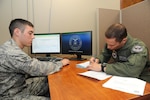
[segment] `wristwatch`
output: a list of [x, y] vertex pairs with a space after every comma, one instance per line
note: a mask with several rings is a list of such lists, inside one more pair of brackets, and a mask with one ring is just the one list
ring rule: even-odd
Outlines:
[[106, 67], [107, 63], [102, 63], [101, 66], [101, 71], [104, 72], [104, 68]]

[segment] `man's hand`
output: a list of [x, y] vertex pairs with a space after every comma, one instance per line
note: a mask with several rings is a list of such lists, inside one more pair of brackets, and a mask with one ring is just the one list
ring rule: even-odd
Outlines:
[[95, 63], [93, 62], [98, 63], [99, 63], [99, 59], [94, 58], [96, 57], [91, 57], [90, 59], [90, 63]]
[[68, 59], [62, 59], [61, 61], [63, 65], [64, 66], [69, 64], [70, 62], [70, 60]]
[[87, 69], [95, 71], [101, 71], [101, 64], [96, 63], [98, 62], [92, 62], [94, 63], [90, 63], [90, 64], [87, 68]]

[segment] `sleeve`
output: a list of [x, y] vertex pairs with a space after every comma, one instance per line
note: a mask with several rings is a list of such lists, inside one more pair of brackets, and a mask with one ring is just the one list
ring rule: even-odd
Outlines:
[[61, 61], [53, 62], [44, 61], [46, 62], [42, 61], [40, 61], [34, 58], [33, 58], [32, 62], [30, 64], [31, 68], [30, 69], [30, 74], [32, 75], [36, 75], [36, 73], [34, 73], [34, 69], [35, 71], [36, 69], [39, 74], [37, 75], [45, 75], [52, 74], [56, 72], [60, 71], [60, 69], [61, 69], [63, 65], [62, 65]]
[[101, 63], [105, 63], [103, 62], [107, 63], [110, 59], [112, 54], [112, 51], [108, 49], [107, 48], [107, 44], [105, 44], [105, 46], [101, 53], [99, 57], [98, 57]]
[[40, 61], [35, 58], [31, 58], [28, 56], [18, 55], [20, 56], [10, 56], [13, 57], [9, 59], [14, 59], [10, 61], [11, 65], [15, 66], [14, 67], [14, 69], [17, 73], [21, 73], [25, 74], [25, 73], [30, 75], [31, 76], [48, 76], [46, 75], [51, 74], [57, 72], [61, 69], [62, 65], [61, 61], [56, 62]]
[[139, 50], [133, 50], [137, 48], [134, 46], [131, 51], [131, 55], [128, 58], [127, 62], [118, 62], [110, 64], [107, 64], [106, 69], [106, 73], [108, 74], [120, 76], [133, 77], [137, 77], [137, 79], [143, 70], [145, 66], [148, 59], [148, 51], [146, 47], [144, 46], [138, 46], [140, 47]]

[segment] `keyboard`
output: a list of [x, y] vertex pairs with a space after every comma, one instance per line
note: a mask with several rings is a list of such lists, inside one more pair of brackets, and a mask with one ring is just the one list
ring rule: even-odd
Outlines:
[[38, 57], [37, 59], [41, 61], [61, 61], [62, 59], [63, 58], [55, 57]]

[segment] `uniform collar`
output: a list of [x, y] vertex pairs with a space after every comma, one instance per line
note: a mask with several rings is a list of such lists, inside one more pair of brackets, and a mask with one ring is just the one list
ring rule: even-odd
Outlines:
[[133, 41], [133, 39], [131, 35], [129, 33], [127, 36], [127, 41], [123, 47], [117, 50], [114, 51], [117, 51], [122, 50], [127, 48], [131, 46]]

